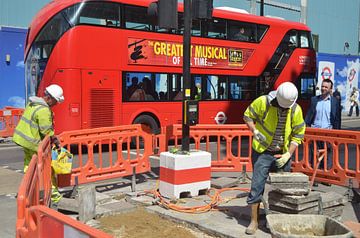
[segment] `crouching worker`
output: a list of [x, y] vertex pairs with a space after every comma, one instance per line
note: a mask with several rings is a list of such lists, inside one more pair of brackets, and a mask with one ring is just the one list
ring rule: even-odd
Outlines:
[[[37, 153], [38, 146], [47, 134], [50, 136], [52, 143], [59, 147], [60, 143], [54, 135], [53, 122], [53, 116], [50, 108], [59, 103], [63, 102], [64, 98], [62, 88], [55, 84], [46, 87], [43, 97], [31, 96], [20, 121], [15, 129], [13, 137], [14, 142], [23, 148], [25, 154], [24, 159], [24, 174], [27, 170], [30, 162], [33, 155]], [[60, 193], [53, 187], [52, 201], [57, 202], [61, 197]]]
[[285, 171], [289, 173], [291, 164], [291, 157], [299, 144], [303, 141], [305, 130], [305, 125], [301, 107], [295, 103], [299, 94], [294, 84], [287, 82], [280, 85], [276, 91], [272, 91], [267, 95], [260, 96], [251, 103], [244, 114], [244, 120], [250, 130], [253, 134], [252, 147], [252, 155], [253, 175], [251, 185], [251, 190], [247, 199], [247, 203], [251, 206], [251, 222], [246, 230], [246, 234], [254, 234], [258, 227], [259, 206], [264, 192], [265, 184], [269, 172]]

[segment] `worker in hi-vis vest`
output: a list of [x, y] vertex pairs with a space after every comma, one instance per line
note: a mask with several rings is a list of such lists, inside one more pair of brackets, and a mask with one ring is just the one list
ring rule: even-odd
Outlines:
[[[24, 159], [24, 174], [27, 170], [30, 162], [33, 155], [37, 153], [39, 143], [44, 139], [46, 135], [49, 135], [52, 143], [59, 147], [60, 143], [55, 135], [54, 137], [53, 118], [52, 112], [50, 108], [55, 105], [64, 101], [63, 91], [61, 87], [55, 84], [53, 84], [45, 88], [44, 96], [42, 97], [33, 96], [29, 98], [29, 101], [19, 122], [15, 130], [13, 137], [13, 141], [24, 149], [25, 156]], [[56, 192], [53, 187], [52, 200], [55, 201], [53, 197], [60, 199], [61, 197], [56, 188]]]
[[285, 82], [280, 85], [276, 91], [272, 91], [267, 95], [260, 96], [251, 103], [244, 113], [244, 120], [250, 130], [253, 134], [252, 147], [252, 155], [253, 175], [251, 185], [251, 189], [246, 202], [251, 206], [251, 222], [246, 230], [246, 234], [254, 234], [258, 227], [258, 222], [259, 206], [264, 192], [265, 184], [269, 172], [285, 171], [289, 173], [291, 165], [291, 157], [298, 145], [302, 143], [305, 131], [305, 125], [301, 107], [296, 102], [298, 95], [298, 91], [295, 85], [289, 82]]

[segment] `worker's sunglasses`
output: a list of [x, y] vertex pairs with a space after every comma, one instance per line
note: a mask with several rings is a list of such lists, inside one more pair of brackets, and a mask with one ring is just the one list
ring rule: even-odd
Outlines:
[[57, 102], [57, 100], [53, 97], [45, 90], [44, 93], [45, 96], [48, 96], [53, 100]]

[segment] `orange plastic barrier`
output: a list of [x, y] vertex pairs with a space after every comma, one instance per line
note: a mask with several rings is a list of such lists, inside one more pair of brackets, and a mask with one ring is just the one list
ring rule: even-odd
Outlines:
[[18, 209], [17, 214], [17, 237], [26, 237], [21, 235], [26, 233], [31, 225], [29, 218], [29, 208], [38, 205], [42, 205], [49, 206], [50, 202], [51, 194], [51, 159], [50, 140], [48, 136], [40, 143], [37, 155], [33, 156], [27, 171], [24, 176], [18, 190], [17, 205]]
[[47, 237], [56, 238], [72, 238], [76, 237], [87, 238], [108, 238], [112, 237], [112, 236], [96, 229], [88, 226], [77, 221], [67, 216], [53, 210], [45, 206], [34, 206], [29, 209], [30, 210], [30, 214], [29, 218], [32, 224], [36, 224], [36, 226], [31, 226], [28, 233], [26, 237], [29, 238]]
[[149, 156], [153, 154], [153, 136], [145, 131], [141, 125], [128, 125], [124, 126], [101, 128], [65, 132], [60, 135], [60, 139], [62, 146], [66, 147], [71, 153], [75, 154], [73, 161], [73, 169], [71, 174], [67, 175], [58, 175], [58, 185], [61, 187], [75, 185], [76, 183], [81, 184], [127, 176], [133, 174], [133, 167], [137, 174], [150, 171]]
[[[324, 142], [325, 148], [324, 169], [318, 169], [316, 176], [316, 181], [325, 182], [338, 185], [345, 186], [349, 185], [349, 180], [352, 179], [354, 187], [358, 187], [360, 179], [360, 132], [356, 131], [338, 130], [329, 130], [323, 129], [307, 128], [306, 131], [304, 144], [298, 148], [293, 165], [293, 171], [302, 172], [310, 176], [313, 174], [317, 164], [316, 158], [313, 163], [314, 164], [310, 164], [311, 155], [315, 159], [319, 150], [316, 142]], [[332, 162], [332, 167], [328, 166], [328, 162]]]
[[[359, 187], [360, 179], [360, 131], [332, 130], [307, 128], [306, 131], [304, 143], [300, 145], [295, 153], [295, 159], [292, 164], [293, 171], [302, 172], [311, 177], [314, 174], [317, 163], [316, 158], [311, 165], [309, 157], [317, 158], [319, 149], [316, 142], [323, 142], [326, 146], [325, 150], [324, 163], [325, 169], [318, 169], [315, 180], [343, 186], [348, 186], [351, 179], [353, 187]], [[216, 157], [212, 159], [212, 172], [237, 172], [242, 171], [243, 166], [246, 166], [246, 171], [252, 171], [251, 156], [251, 151], [252, 135], [245, 124], [241, 125], [198, 125], [190, 127], [190, 136], [194, 145], [194, 149], [198, 149], [210, 152], [214, 155], [215, 150]], [[166, 133], [161, 138], [158, 134], [157, 139], [166, 139], [166, 146], [159, 146], [161, 152], [167, 149], [170, 139], [174, 139], [174, 145], [178, 148], [182, 133], [181, 125], [174, 125], [162, 129], [162, 133]], [[332, 162], [332, 167], [328, 169], [327, 166], [330, 159]], [[158, 141], [157, 145], [162, 145]]]
[[[195, 145], [195, 149], [207, 151], [216, 151], [216, 157], [212, 159], [212, 163], [211, 168], [212, 172], [238, 172], [243, 171], [243, 167], [244, 165], [247, 171], [252, 171], [251, 154], [252, 133], [250, 132], [245, 124], [229, 124], [225, 125], [200, 125], [192, 126], [190, 130], [190, 136], [194, 141]], [[173, 125], [166, 132], [171, 134], [166, 136], [166, 138], [173, 138], [177, 147], [182, 134], [182, 129], [181, 125]]]
[[19, 187], [17, 199], [17, 211], [16, 234], [16, 238], [27, 238], [50, 237], [56, 238], [61, 237], [65, 237], [69, 238], [76, 237], [103, 238], [108, 238], [112, 236], [85, 225], [62, 214], [48, 208], [51, 196], [51, 158], [50, 141], [49, 137], [46, 137], [39, 146], [38, 154], [33, 156], [33, 157]]
[[0, 110], [0, 137], [10, 137], [13, 135], [15, 128], [20, 120], [23, 113], [24, 109], [17, 108], [11, 107], [4, 107], [6, 108]]

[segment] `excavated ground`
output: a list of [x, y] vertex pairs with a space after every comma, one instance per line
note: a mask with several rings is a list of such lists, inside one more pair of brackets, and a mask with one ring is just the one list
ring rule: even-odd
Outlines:
[[100, 218], [99, 220], [101, 224], [100, 230], [112, 235], [116, 238], [145, 238], [158, 238], [162, 237], [183, 238], [208, 238], [213, 237], [207, 235], [200, 231], [189, 227], [184, 224], [179, 224], [163, 218], [156, 214], [150, 213], [146, 211], [143, 207], [139, 207], [132, 211], [122, 214], [118, 214], [118, 215]]

